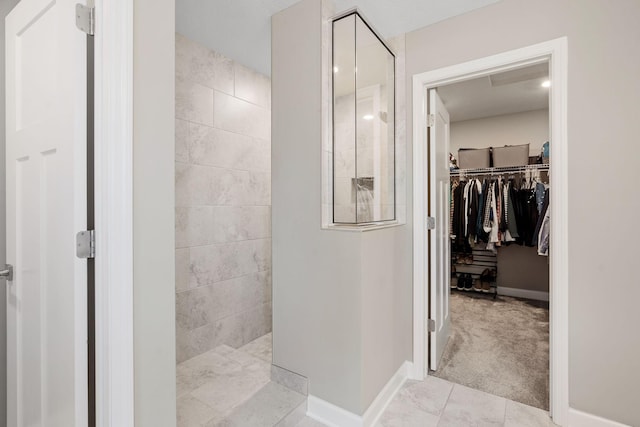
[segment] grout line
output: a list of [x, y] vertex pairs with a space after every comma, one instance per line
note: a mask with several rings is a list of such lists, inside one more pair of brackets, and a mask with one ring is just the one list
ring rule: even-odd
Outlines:
[[267, 237], [261, 237], [249, 239], [232, 241], [220, 242], [216, 242], [207, 244], [195, 245], [183, 246], [177, 247], [174, 249], [197, 248], [201, 248], [209, 246], [215, 247], [216, 246], [220, 246], [228, 244], [238, 243], [245, 242], [254, 242], [264, 240], [272, 240], [271, 236]]
[[206, 243], [181, 246], [176, 246], [175, 249], [195, 248], [199, 248], [209, 246], [218, 246], [228, 244], [244, 242], [247, 242], [263, 240], [271, 240], [273, 236], [269, 235], [269, 236], [249, 238], [245, 239], [236, 240], [232, 240], [217, 242]]
[[267, 138], [262, 138], [226, 129], [211, 125], [203, 124], [199, 122], [187, 119], [179, 118], [177, 117], [174, 119], [183, 121], [189, 124], [193, 124], [204, 127], [236, 135], [266, 143], [271, 143], [271, 137]]

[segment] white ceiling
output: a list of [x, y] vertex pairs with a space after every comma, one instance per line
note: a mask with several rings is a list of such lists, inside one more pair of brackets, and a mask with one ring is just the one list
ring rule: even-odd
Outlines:
[[[270, 34], [270, 17], [300, 0], [176, 0], [176, 31], [216, 51], [266, 75], [270, 75], [270, 59], [271, 55]], [[372, 26], [386, 39], [494, 3], [500, 0], [335, 0], [335, 12], [341, 12], [356, 6], [367, 18]]]
[[438, 92], [450, 115], [451, 122], [470, 120], [548, 108], [549, 96], [549, 89], [541, 86], [543, 81], [548, 80], [548, 63], [544, 63], [449, 85], [438, 88]]

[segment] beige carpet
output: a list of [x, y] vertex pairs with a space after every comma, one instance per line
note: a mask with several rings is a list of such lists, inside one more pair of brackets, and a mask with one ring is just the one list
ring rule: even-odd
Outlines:
[[496, 301], [486, 296], [453, 291], [450, 301], [452, 326], [451, 335], [437, 372], [432, 373], [437, 377], [529, 405], [547, 410], [549, 406], [549, 320], [548, 303], [498, 296]]

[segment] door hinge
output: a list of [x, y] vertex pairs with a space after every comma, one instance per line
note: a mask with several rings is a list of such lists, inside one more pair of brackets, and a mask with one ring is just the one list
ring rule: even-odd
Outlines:
[[428, 114], [427, 119], [427, 126], [429, 127], [433, 127], [435, 124], [435, 115], [433, 114]]
[[431, 332], [435, 332], [436, 330], [436, 323], [434, 319], [428, 319], [428, 331]]
[[77, 28], [89, 35], [93, 36], [95, 33], [95, 8], [86, 6], [82, 4], [76, 4], [76, 24]]
[[427, 230], [434, 230], [436, 227], [436, 222], [435, 217], [427, 217], [426, 221], [427, 223]]
[[95, 258], [95, 230], [84, 230], [86, 231], [81, 231], [76, 234], [76, 254], [78, 258], [85, 259], [91, 259]]

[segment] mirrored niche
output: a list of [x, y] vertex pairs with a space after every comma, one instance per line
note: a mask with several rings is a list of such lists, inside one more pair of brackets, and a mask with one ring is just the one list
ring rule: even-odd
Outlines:
[[333, 224], [369, 224], [396, 220], [395, 198], [395, 56], [382, 40], [364, 20], [356, 10], [334, 20], [332, 24], [333, 130]]

